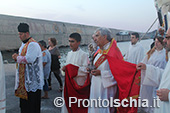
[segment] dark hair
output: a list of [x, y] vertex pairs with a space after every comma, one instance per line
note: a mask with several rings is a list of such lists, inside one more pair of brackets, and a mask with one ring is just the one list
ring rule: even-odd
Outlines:
[[[155, 51], [156, 49], [155, 45], [154, 47], [150, 49], [147, 53], [148, 57], [148, 61], [150, 57]], [[163, 43], [164, 38], [161, 36], [156, 36], [155, 39], [159, 39], [158, 40], [164, 47], [164, 41]]]
[[78, 42], [82, 41], [81, 40], [81, 35], [78, 33], [72, 33], [72, 35], [71, 33], [69, 37], [74, 39]]
[[41, 43], [39, 44], [45, 48], [47, 48], [47, 45], [45, 41], [43, 40], [41, 40], [37, 43]]
[[50, 38], [47, 40], [50, 40], [54, 46], [57, 45], [57, 40], [54, 38]]
[[26, 23], [20, 23], [17, 28], [18, 28], [18, 32], [25, 32], [23, 33], [29, 32], [29, 25]]
[[157, 40], [163, 45], [164, 45], [164, 41], [163, 43], [164, 38], [161, 36], [156, 36], [155, 39], [159, 39]]
[[133, 32], [132, 34], [131, 32], [131, 35], [135, 35], [137, 39], [138, 37], [139, 39], [139, 34], [137, 32]]

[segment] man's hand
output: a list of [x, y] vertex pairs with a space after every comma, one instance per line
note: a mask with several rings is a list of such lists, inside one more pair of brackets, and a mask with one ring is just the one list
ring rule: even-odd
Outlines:
[[64, 72], [65, 72], [65, 70], [66, 66], [63, 66], [61, 70]]
[[159, 89], [161, 90], [157, 90], [157, 95], [158, 95], [160, 100], [163, 101], [169, 101], [168, 96], [168, 95], [170, 91], [169, 89]]
[[17, 60], [17, 58], [19, 55], [15, 53], [12, 55], [12, 57], [16, 62]]
[[100, 75], [101, 75], [101, 71], [99, 70], [91, 70], [91, 74], [95, 76]]
[[146, 70], [146, 64], [142, 63], [140, 63], [136, 66], [137, 70]]

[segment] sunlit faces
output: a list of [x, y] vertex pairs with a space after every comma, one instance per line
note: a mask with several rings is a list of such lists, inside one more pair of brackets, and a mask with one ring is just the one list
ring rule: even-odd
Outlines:
[[102, 48], [106, 39], [106, 36], [102, 36], [100, 33], [100, 31], [98, 31], [92, 35], [92, 37], [94, 41], [97, 45], [98, 46], [101, 48], [101, 46]]
[[131, 35], [131, 44], [134, 45], [136, 44], [139, 38], [135, 38], [137, 37], [135, 35]]
[[68, 42], [69, 40], [69, 43], [71, 50], [76, 51], [78, 48], [80, 44], [80, 42], [78, 42], [73, 38], [69, 38]]

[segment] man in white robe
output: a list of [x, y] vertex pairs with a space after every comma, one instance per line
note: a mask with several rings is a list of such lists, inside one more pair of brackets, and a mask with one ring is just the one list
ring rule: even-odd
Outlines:
[[[162, 47], [164, 47], [163, 39], [165, 38], [161, 37], [158, 37], [158, 35], [155, 39], [155, 47], [148, 51], [146, 56], [143, 60], [142, 63], [155, 66], [156, 67], [160, 67], [158, 68], [164, 69], [166, 65], [167, 61], [166, 63], [166, 50]], [[149, 102], [149, 106], [153, 106], [153, 98], [156, 97], [156, 91], [158, 87], [149, 86], [147, 85], [143, 85], [143, 81], [145, 73], [140, 73], [142, 74], [141, 77], [141, 82], [140, 95], [141, 99], [148, 99]], [[143, 108], [139, 108], [139, 111], [145, 111], [147, 113], [153, 113], [153, 107], [145, 107]]]
[[18, 27], [18, 33], [22, 43], [21, 47], [19, 49], [19, 54], [15, 53], [12, 56], [13, 59], [18, 63], [18, 67], [16, 75], [15, 94], [16, 96], [20, 97], [20, 103], [21, 113], [40, 113], [41, 99], [41, 91], [43, 88], [44, 82], [44, 78], [42, 60], [42, 54], [41, 49], [38, 43], [31, 37], [30, 36], [29, 29], [29, 25], [25, 23], [20, 23]]
[[[151, 65], [146, 65], [142, 63], [139, 63], [137, 67], [137, 69], [141, 69], [143, 72], [144, 74], [145, 72], [145, 77], [143, 81], [143, 84], [147, 85], [152, 86], [158, 87], [157, 93], [157, 97], [158, 96], [160, 100], [158, 101], [159, 105], [154, 109], [154, 113], [169, 113], [170, 109], [170, 92], [169, 94], [170, 90], [170, 60], [169, 60], [164, 70], [157, 67], [155, 67]], [[164, 41], [166, 45], [166, 49], [167, 51], [170, 51], [170, 33], [170, 29], [168, 29], [166, 37], [164, 40]], [[170, 52], [168, 53], [168, 57], [170, 58]]]
[[0, 93], [1, 91], [0, 96], [0, 113], [5, 113], [6, 109], [6, 99], [5, 86], [5, 73], [3, 63], [3, 59], [0, 51]]
[[[93, 63], [96, 67], [96, 69], [91, 71], [92, 76], [90, 94], [90, 100], [93, 99], [102, 99], [100, 100], [106, 99], [110, 100], [110, 98], [111, 98], [115, 99], [117, 92], [117, 83], [112, 74], [110, 69], [109, 64], [107, 59], [102, 62], [101, 64], [99, 63], [99, 66], [95, 65], [98, 62], [103, 61], [101, 60], [100, 59], [103, 54], [104, 56], [103, 52], [109, 50], [107, 51], [112, 50], [109, 48], [112, 48], [112, 43], [114, 39], [111, 38], [111, 33], [109, 29], [105, 28], [99, 28], [94, 32], [93, 37], [93, 39], [95, 43], [99, 46], [101, 51], [104, 51], [102, 52], [100, 54], [100, 52], [95, 56], [94, 63]], [[102, 105], [102, 103], [97, 103], [97, 108], [96, 106], [93, 102], [91, 107], [90, 105], [88, 108], [88, 113], [114, 113], [115, 109], [114, 107], [104, 107], [108, 103], [103, 103], [105, 104], [101, 107], [102, 106], [98, 106], [99, 104]], [[123, 59], [122, 55], [121, 54], [121, 59]], [[115, 54], [116, 56], [116, 53]]]
[[143, 60], [144, 56], [144, 49], [138, 41], [139, 39], [139, 34], [135, 32], [131, 34], [131, 43], [127, 52], [126, 53], [124, 58], [126, 62], [127, 61], [131, 63], [137, 64], [141, 62]]
[[[81, 41], [81, 37], [79, 33], [72, 33], [69, 37], [69, 43], [71, 50], [72, 51], [68, 52], [66, 60], [66, 64], [65, 65], [62, 69], [64, 72], [65, 70], [65, 66], [69, 64], [72, 64], [79, 67], [77, 76], [75, 77], [74, 78], [75, 82], [80, 86], [83, 86], [87, 78], [87, 69], [86, 69], [88, 65], [89, 61], [88, 54], [81, 50], [81, 48], [79, 46]], [[68, 111], [66, 107], [66, 105], [64, 105], [61, 110], [61, 113], [68, 113]], [[64, 92], [63, 90], [62, 96], [64, 97]]]

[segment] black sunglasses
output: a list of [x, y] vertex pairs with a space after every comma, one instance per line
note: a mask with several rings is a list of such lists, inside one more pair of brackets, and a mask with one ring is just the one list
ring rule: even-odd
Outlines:
[[69, 40], [69, 42], [74, 43], [76, 41], [72, 40]]

